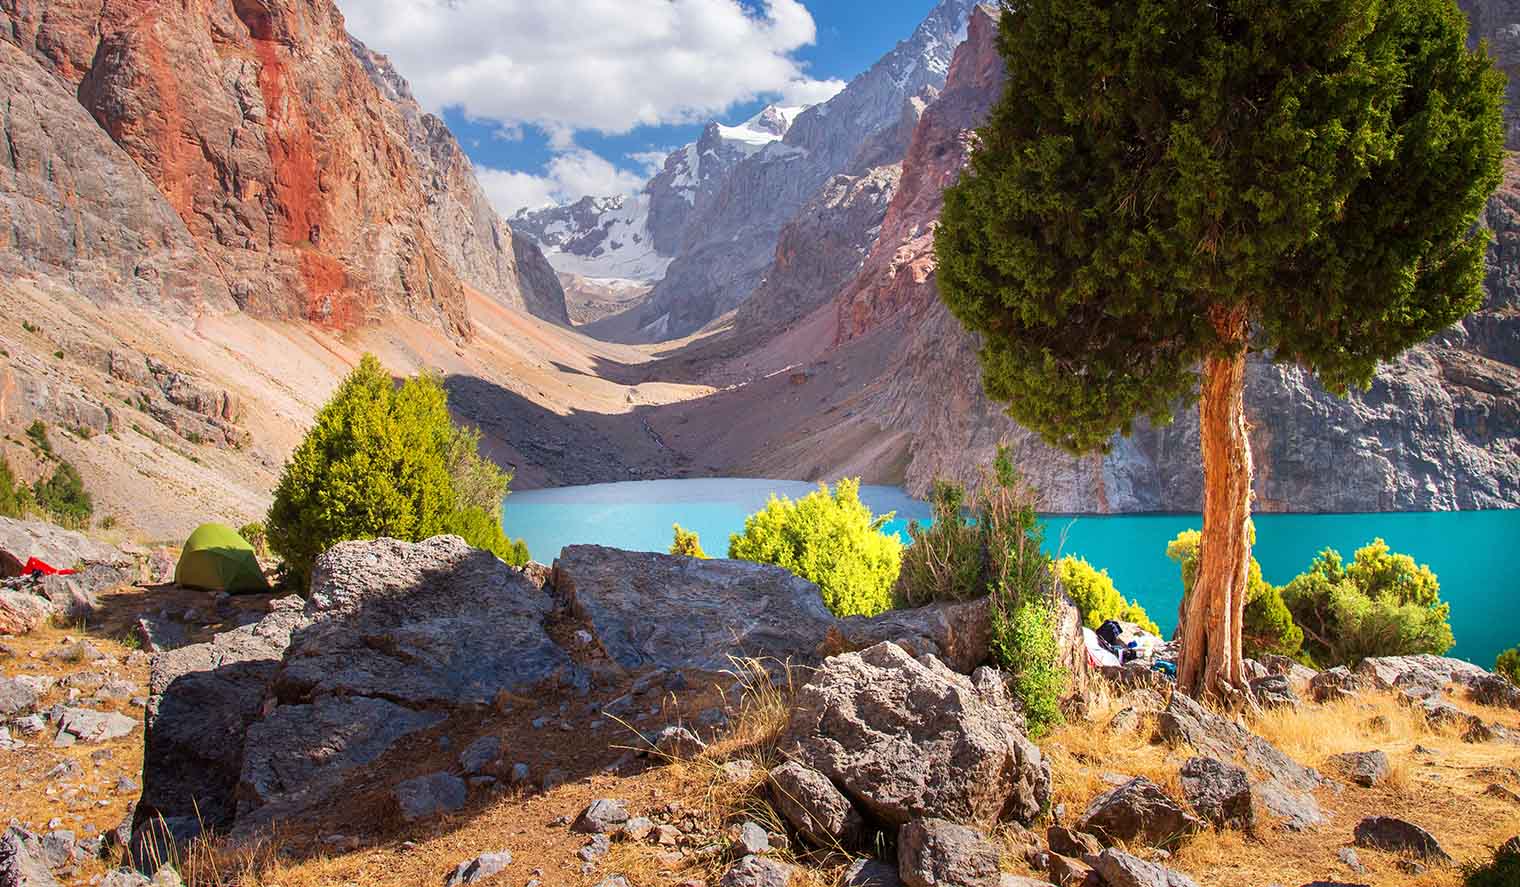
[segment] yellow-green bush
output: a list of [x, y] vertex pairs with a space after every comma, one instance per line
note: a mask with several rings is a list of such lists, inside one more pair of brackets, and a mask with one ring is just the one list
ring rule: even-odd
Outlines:
[[698, 533], [684, 529], [678, 524], [673, 524], [673, 541], [668, 553], [675, 556], [681, 556], [701, 559], [705, 559], [709, 557], [702, 548]]
[[1507, 678], [1513, 683], [1520, 684], [1520, 645], [1501, 652], [1497, 657], [1494, 671]]
[[1410, 556], [1392, 552], [1380, 537], [1356, 552], [1351, 565], [1344, 566], [1339, 552], [1327, 548], [1312, 562], [1309, 570], [1295, 578], [1281, 592], [1292, 618], [1305, 632], [1304, 650], [1322, 667], [1353, 666], [1363, 658], [1428, 653], [1442, 655], [1455, 644], [1449, 621], [1450, 605], [1440, 600], [1438, 577], [1426, 565], [1417, 565]]
[[1098, 570], [1082, 557], [1066, 556], [1055, 563], [1055, 572], [1063, 588], [1071, 597], [1082, 614], [1084, 624], [1094, 630], [1110, 619], [1133, 623], [1150, 633], [1160, 635], [1160, 629], [1138, 602], [1125, 600], [1116, 588], [1106, 569]]
[[[1295, 622], [1284, 601], [1283, 590], [1265, 582], [1259, 563], [1253, 556], [1249, 564], [1247, 581], [1248, 595], [1242, 627], [1242, 647], [1245, 656], [1255, 658], [1271, 653], [1292, 658], [1303, 658], [1304, 632]], [[1192, 591], [1197, 575], [1201, 533], [1197, 530], [1185, 530], [1167, 545], [1167, 555], [1179, 564], [1182, 576], [1184, 601]], [[1249, 530], [1249, 542], [1255, 544], [1255, 531], [1252, 525]]]
[[497, 511], [508, 477], [477, 454], [478, 432], [453, 427], [447, 408], [447, 396], [439, 379], [426, 375], [410, 378], [398, 387], [375, 357], [367, 354], [316, 416], [315, 423], [285, 465], [266, 522], [270, 549], [284, 559], [286, 572], [300, 586], [305, 586], [315, 557], [339, 541], [387, 536], [414, 542], [447, 532], [461, 535], [473, 546], [484, 548], [510, 561], [526, 561], [524, 546], [504, 539]]
[[831, 493], [826, 484], [798, 500], [772, 496], [765, 508], [747, 518], [743, 532], [731, 535], [728, 552], [730, 558], [777, 565], [817, 584], [829, 609], [837, 615], [875, 615], [892, 608], [892, 592], [902, 564], [902, 545], [898, 537], [880, 532], [894, 514], [875, 516], [859, 499], [859, 479], [841, 479]]

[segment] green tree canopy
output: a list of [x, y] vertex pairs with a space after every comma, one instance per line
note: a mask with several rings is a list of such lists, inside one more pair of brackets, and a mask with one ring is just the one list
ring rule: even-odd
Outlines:
[[892, 592], [902, 564], [902, 545], [897, 536], [880, 532], [894, 514], [874, 515], [859, 497], [859, 479], [840, 479], [831, 493], [826, 484], [798, 500], [772, 496], [764, 509], [747, 517], [743, 532], [730, 535], [728, 558], [778, 565], [818, 585], [828, 608], [838, 616], [875, 615], [892, 608]]
[[952, 313], [982, 338], [983, 387], [1017, 420], [1068, 451], [1103, 450], [1139, 416], [1161, 423], [1199, 397], [1205, 492], [1199, 595], [1184, 618], [1179, 682], [1185, 690], [1230, 693], [1243, 687], [1239, 625], [1247, 594], [1250, 455], [1243, 409], [1244, 358], [1248, 349], [1308, 367], [1333, 392], [1368, 384], [1378, 364], [1462, 317], [1479, 305], [1488, 232], [1473, 224], [1501, 177], [1503, 80], [1483, 52], [1466, 49], [1467, 22], [1453, 0], [1119, 0], [1022, 0], [1004, 3], [999, 44], [1008, 80], [961, 181], [948, 191], [936, 239], [939, 290]]
[[453, 427], [447, 408], [447, 396], [437, 377], [418, 375], [397, 386], [375, 356], [366, 354], [317, 415], [313, 426], [287, 462], [266, 521], [269, 548], [282, 557], [291, 578], [304, 587], [315, 558], [338, 541], [386, 536], [412, 541], [452, 532], [510, 562], [526, 562], [526, 550], [506, 539], [500, 528], [498, 491], [504, 495], [508, 478], [476, 453], [479, 432]]
[[1333, 549], [1324, 549], [1309, 568], [1283, 588], [1283, 598], [1295, 622], [1304, 629], [1304, 649], [1321, 667], [1354, 666], [1364, 657], [1446, 653], [1455, 643], [1449, 623], [1450, 605], [1440, 600], [1438, 579], [1426, 565], [1417, 565], [1410, 556], [1391, 552], [1381, 538], [1357, 551], [1350, 566], [1344, 566], [1341, 556]]

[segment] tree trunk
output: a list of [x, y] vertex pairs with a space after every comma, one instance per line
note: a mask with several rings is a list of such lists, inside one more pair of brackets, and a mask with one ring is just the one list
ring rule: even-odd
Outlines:
[[1182, 644], [1178, 673], [1178, 687], [1190, 696], [1234, 703], [1247, 689], [1243, 671], [1242, 630], [1250, 555], [1249, 529], [1252, 465], [1243, 395], [1246, 358], [1246, 317], [1243, 309], [1216, 313], [1211, 320], [1223, 340], [1236, 346], [1232, 355], [1211, 354], [1204, 362], [1200, 409], [1200, 439], [1204, 478], [1203, 526], [1196, 583], [1180, 614]]

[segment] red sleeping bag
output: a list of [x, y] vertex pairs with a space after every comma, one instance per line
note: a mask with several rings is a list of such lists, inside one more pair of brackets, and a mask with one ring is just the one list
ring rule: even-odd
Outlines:
[[34, 557], [28, 559], [23, 566], [22, 575], [70, 575], [76, 572], [71, 569], [58, 569]]

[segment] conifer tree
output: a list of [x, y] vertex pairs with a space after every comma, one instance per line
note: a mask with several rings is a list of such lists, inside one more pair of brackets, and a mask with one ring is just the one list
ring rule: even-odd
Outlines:
[[1251, 456], [1243, 400], [1247, 352], [1305, 366], [1336, 394], [1368, 385], [1378, 365], [1478, 307], [1489, 233], [1474, 224], [1501, 176], [1503, 79], [1482, 51], [1466, 49], [1467, 21], [1453, 0], [1022, 0], [1004, 5], [999, 42], [1008, 80], [961, 181], [948, 191], [936, 242], [940, 291], [951, 312], [981, 337], [984, 388], [1013, 418], [1074, 453], [1103, 450], [1138, 417], [1165, 423], [1176, 410], [1198, 402], [1205, 489], [1199, 586], [1180, 615], [1183, 646], [1178, 683], [1188, 693], [1236, 698], [1244, 687], [1241, 630], [1248, 593]]

